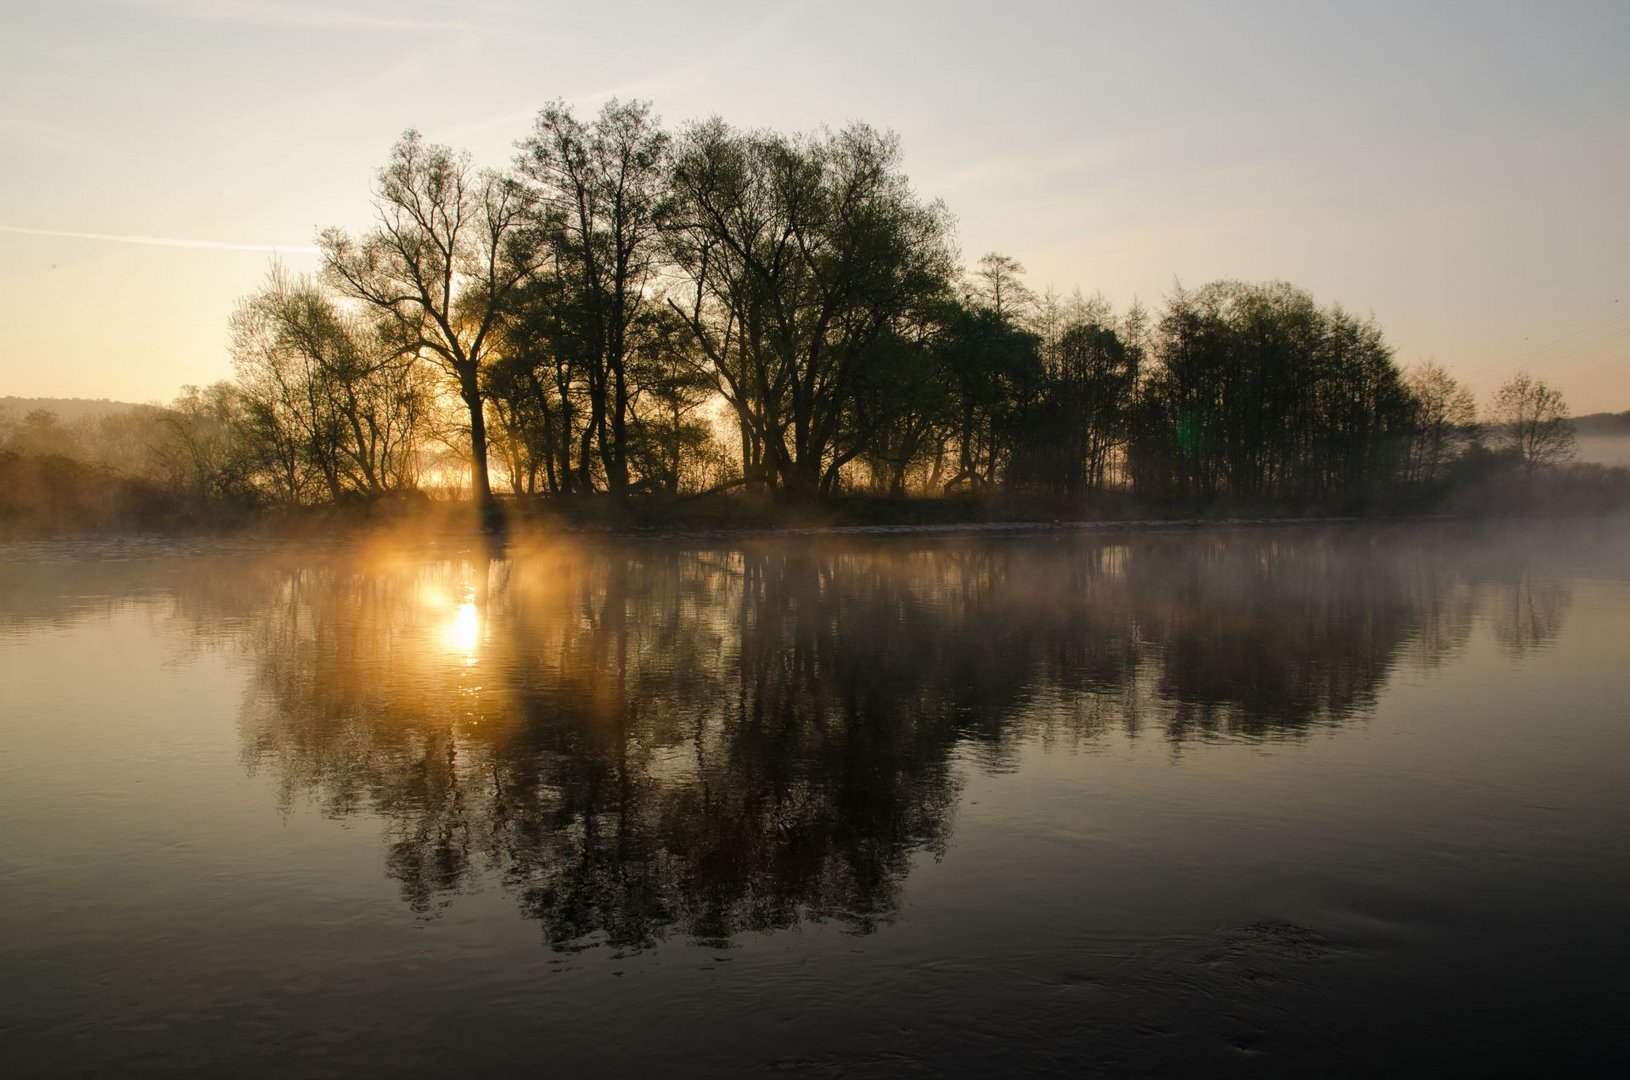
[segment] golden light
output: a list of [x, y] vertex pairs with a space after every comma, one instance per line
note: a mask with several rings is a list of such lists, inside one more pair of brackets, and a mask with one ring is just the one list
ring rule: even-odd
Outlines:
[[444, 630], [444, 639], [446, 644], [451, 650], [465, 654], [466, 664], [473, 664], [480, 631], [480, 617], [475, 604], [467, 602], [458, 606], [451, 621]]

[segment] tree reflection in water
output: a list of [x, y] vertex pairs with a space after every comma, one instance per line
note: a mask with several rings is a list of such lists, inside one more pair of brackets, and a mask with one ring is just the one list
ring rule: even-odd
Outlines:
[[1285, 739], [1362, 714], [1400, 655], [1429, 666], [1464, 644], [1484, 603], [1509, 647], [1530, 647], [1557, 633], [1569, 602], [1565, 586], [1512, 563], [1461, 570], [1444, 542], [1353, 531], [945, 541], [777, 541], [720, 550], [631, 543], [516, 549], [500, 557], [435, 561], [328, 558], [263, 569], [274, 604], [255, 608], [250, 644], [256, 674], [241, 719], [246, 764], [277, 779], [287, 801], [312, 796], [332, 815], [373, 812], [387, 824], [390, 872], [415, 910], [429, 912], [495, 874], [557, 949], [647, 947], [674, 933], [722, 944], [738, 933], [834, 919], [863, 934], [892, 918], [914, 857], [944, 852], [967, 763], [1001, 768], [1024, 739], [1091, 740], [1111, 731], [1158, 733], [1178, 745], [1214, 738]]

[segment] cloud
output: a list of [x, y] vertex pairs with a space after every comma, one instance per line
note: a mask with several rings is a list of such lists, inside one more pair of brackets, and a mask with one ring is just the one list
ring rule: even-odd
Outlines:
[[466, 32], [479, 28], [471, 23], [419, 17], [390, 8], [371, 10], [343, 9], [336, 5], [323, 6], [275, 3], [264, 0], [120, 0], [124, 5], [139, 8], [168, 17], [218, 22], [240, 22], [301, 27], [353, 28], [448, 32]]
[[307, 245], [288, 245], [183, 239], [136, 235], [36, 229], [16, 226], [0, 225], [0, 233], [123, 243], [153, 246], [232, 251], [271, 252], [290, 254], [318, 254], [320, 249]]

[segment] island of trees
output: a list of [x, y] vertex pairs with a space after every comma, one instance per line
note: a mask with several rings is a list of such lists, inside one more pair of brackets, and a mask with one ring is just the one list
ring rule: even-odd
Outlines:
[[962, 268], [948, 210], [911, 189], [895, 137], [864, 125], [802, 135], [734, 128], [716, 119], [668, 132], [643, 103], [611, 102], [587, 121], [559, 103], [543, 109], [507, 169], [489, 170], [410, 131], [395, 145], [374, 186], [375, 225], [363, 234], [323, 231], [321, 273], [298, 277], [277, 263], [231, 316], [233, 378], [157, 405], [68, 426], [46, 411], [12, 418], [0, 436], [11, 514], [76, 495], [93, 516], [115, 486], [126, 504], [257, 507], [372, 502], [432, 491], [472, 501], [490, 523], [505, 505], [696, 507], [700, 496], [785, 507], [828, 506], [863, 494], [893, 506], [925, 502], [1064, 515], [1241, 508], [1303, 512], [1437, 508], [1497, 487], [1570, 487], [1612, 502], [1629, 488], [1624, 471], [1572, 465], [1573, 429], [1560, 394], [1520, 372], [1479, 412], [1469, 392], [1439, 366], [1400, 369], [1377, 324], [1286, 283], [1217, 282], [1173, 291], [1156, 310], [1027, 289], [1018, 260], [993, 252]]

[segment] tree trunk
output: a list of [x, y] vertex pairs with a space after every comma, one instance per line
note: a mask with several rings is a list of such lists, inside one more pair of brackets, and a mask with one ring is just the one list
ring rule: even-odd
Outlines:
[[491, 491], [487, 458], [488, 448], [482, 397], [474, 367], [468, 367], [460, 371], [461, 395], [469, 411], [471, 442], [471, 471], [472, 493], [483, 530], [495, 530], [502, 525], [502, 516]]

